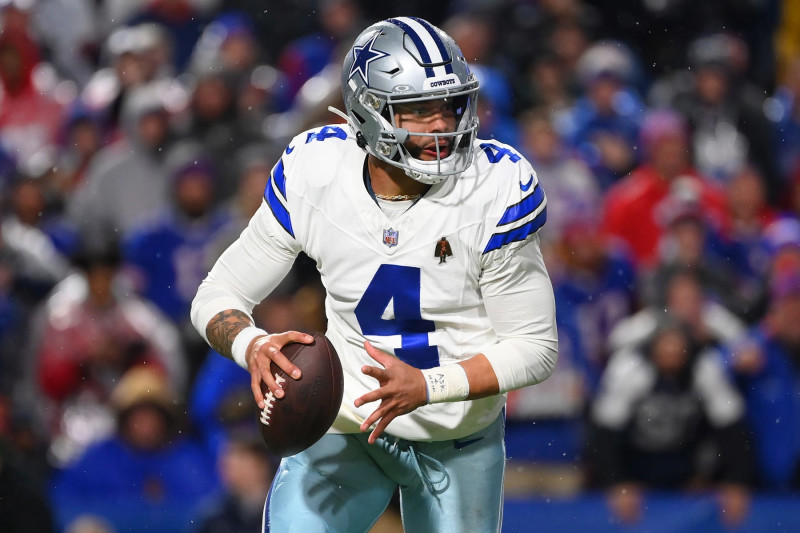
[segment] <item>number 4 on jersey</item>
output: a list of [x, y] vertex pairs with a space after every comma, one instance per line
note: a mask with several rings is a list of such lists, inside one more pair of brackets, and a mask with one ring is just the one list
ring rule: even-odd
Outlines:
[[486, 142], [481, 144], [480, 143], [480, 148], [484, 151], [490, 163], [494, 164], [502, 160], [504, 156], [508, 156], [510, 160], [514, 163], [518, 162], [521, 158], [521, 156], [510, 149], [501, 147], [493, 143]]
[[[438, 348], [429, 344], [428, 333], [435, 331], [435, 322], [422, 319], [420, 302], [421, 272], [419, 268], [404, 266], [383, 264], [377, 270], [355, 310], [355, 314], [364, 335], [390, 336], [401, 335], [402, 347], [395, 350], [395, 355], [404, 362], [420, 369], [431, 368], [439, 365]], [[393, 318], [384, 318], [389, 307], [393, 303]]]

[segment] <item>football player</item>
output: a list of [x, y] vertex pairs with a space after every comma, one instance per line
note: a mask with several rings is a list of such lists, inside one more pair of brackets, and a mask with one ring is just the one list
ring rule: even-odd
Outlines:
[[[373, 24], [359, 36], [344, 60], [342, 78], [346, 124], [329, 125], [301, 133], [291, 141], [270, 175], [262, 205], [236, 243], [224, 252], [199, 289], [192, 308], [193, 324], [214, 348], [251, 372], [254, 400], [263, 408], [262, 380], [278, 399], [284, 394], [269, 371], [270, 360], [295, 378], [301, 373], [280, 351], [289, 342], [311, 342], [311, 336], [295, 331], [270, 333], [253, 326], [250, 310], [277, 286], [301, 250], [315, 260], [326, 290], [327, 335], [339, 354], [344, 370], [344, 398], [336, 422], [324, 437], [308, 449], [283, 460], [267, 502], [265, 531], [369, 531], [399, 486], [404, 527], [409, 531], [500, 531], [505, 453], [503, 409], [506, 391], [546, 380], [556, 364], [557, 350], [553, 290], [540, 253], [538, 231], [546, 220], [546, 198], [530, 165], [514, 148], [498, 142], [478, 139], [477, 101], [479, 84], [454, 40], [422, 18], [398, 17]], [[446, 260], [430, 251], [446, 241]]]

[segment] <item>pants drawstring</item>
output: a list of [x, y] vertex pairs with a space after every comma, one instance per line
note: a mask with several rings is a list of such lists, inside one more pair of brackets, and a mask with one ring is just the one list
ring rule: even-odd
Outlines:
[[[417, 451], [413, 445], [409, 444], [409, 448], [411, 460], [418, 475], [430, 492], [435, 495], [446, 489], [449, 484], [449, 477], [443, 463], [432, 457]], [[432, 479], [426, 471], [430, 469], [440, 473], [439, 479]], [[423, 462], [430, 466], [426, 468]]]

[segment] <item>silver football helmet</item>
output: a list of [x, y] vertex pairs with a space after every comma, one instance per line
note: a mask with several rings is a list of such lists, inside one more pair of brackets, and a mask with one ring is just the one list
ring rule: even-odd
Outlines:
[[[348, 122], [362, 148], [379, 159], [404, 170], [409, 177], [426, 184], [435, 184], [450, 176], [459, 175], [471, 165], [474, 153], [473, 144], [479, 125], [476, 108], [479, 84], [454, 40], [442, 31], [424, 20], [414, 17], [397, 17], [376, 23], [360, 34], [344, 60], [342, 76], [343, 93]], [[395, 118], [396, 106], [439, 100], [455, 113], [456, 123], [454, 131], [419, 133], [398, 127]], [[429, 137], [436, 148], [436, 159], [427, 161], [414, 157], [404, 144], [412, 136]], [[445, 154], [440, 151], [440, 143], [451, 147]]]

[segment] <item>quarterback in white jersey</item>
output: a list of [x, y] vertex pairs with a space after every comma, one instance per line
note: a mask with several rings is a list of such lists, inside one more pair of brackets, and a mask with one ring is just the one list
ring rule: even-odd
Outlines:
[[[557, 358], [554, 300], [536, 234], [546, 220], [546, 198], [529, 163], [509, 145], [477, 138], [476, 102], [478, 85], [453, 40], [422, 19], [402, 17], [375, 24], [360, 35], [344, 63], [343, 82], [348, 124], [332, 124], [304, 132], [292, 140], [271, 172], [260, 208], [238, 240], [219, 259], [199, 289], [192, 308], [192, 321], [212, 346], [252, 372], [254, 399], [262, 405], [261, 380], [280, 398], [282, 391], [265, 369], [271, 360], [290, 374], [296, 369], [279, 351], [287, 342], [309, 342], [300, 332], [269, 333], [252, 326], [251, 309], [278, 285], [302, 250], [315, 261], [326, 290], [327, 334], [342, 360], [345, 382], [343, 404], [330, 433], [308, 450], [284, 460], [273, 487], [265, 529], [366, 531], [387, 505], [394, 489], [400, 485], [404, 524], [409, 531], [435, 531], [462, 521], [475, 531], [499, 531], [501, 517], [503, 452], [502, 412], [506, 391], [540, 382], [551, 374]], [[330, 490], [356, 507], [331, 510], [323, 502]], [[329, 463], [346, 460], [357, 462], [352, 471], [330, 470]], [[438, 481], [419, 465], [422, 457], [444, 476]], [[485, 466], [484, 479], [474, 479], [479, 464]], [[362, 494], [365, 480], [374, 488]]]

